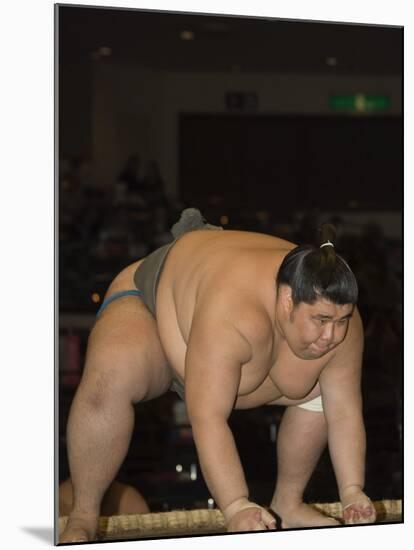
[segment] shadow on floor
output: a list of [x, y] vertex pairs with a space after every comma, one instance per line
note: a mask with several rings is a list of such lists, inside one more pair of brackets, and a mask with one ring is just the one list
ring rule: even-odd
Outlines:
[[54, 531], [53, 527], [23, 527], [22, 530], [27, 533], [39, 539], [48, 543], [49, 544], [54, 545]]

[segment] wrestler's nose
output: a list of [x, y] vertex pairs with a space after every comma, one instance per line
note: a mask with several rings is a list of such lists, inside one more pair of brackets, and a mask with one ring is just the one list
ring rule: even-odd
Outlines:
[[323, 327], [323, 331], [321, 335], [320, 339], [323, 343], [328, 344], [332, 343], [334, 341], [335, 333], [334, 328], [334, 324], [332, 323], [328, 323]]

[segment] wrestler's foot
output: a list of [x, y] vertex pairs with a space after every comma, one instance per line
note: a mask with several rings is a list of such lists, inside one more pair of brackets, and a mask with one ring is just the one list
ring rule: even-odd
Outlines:
[[281, 529], [310, 527], [331, 526], [340, 525], [340, 522], [334, 519], [324, 515], [316, 510], [312, 507], [302, 502], [292, 505], [277, 505], [271, 504], [271, 508], [281, 519]]
[[59, 538], [59, 543], [80, 542], [89, 542], [95, 539], [96, 537], [97, 524], [98, 522], [96, 518], [89, 518], [73, 517], [69, 516], [66, 526]]

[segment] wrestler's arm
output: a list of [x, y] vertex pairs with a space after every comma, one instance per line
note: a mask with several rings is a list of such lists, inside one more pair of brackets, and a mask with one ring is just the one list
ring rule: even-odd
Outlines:
[[371, 502], [363, 492], [365, 477], [366, 438], [363, 417], [361, 387], [361, 376], [363, 349], [363, 332], [362, 321], [356, 308], [350, 321], [348, 331], [345, 339], [322, 372], [319, 380], [328, 430], [328, 442], [330, 454], [336, 477], [340, 497], [344, 511], [344, 517], [347, 523], [358, 523], [375, 521], [375, 511]]
[[240, 382], [242, 365], [249, 361], [252, 353], [251, 346], [244, 336], [235, 328], [232, 322], [216, 312], [213, 307], [207, 305], [194, 315], [187, 349], [185, 371], [185, 400], [203, 475], [211, 493], [225, 517], [228, 530], [249, 530], [273, 528], [275, 524], [274, 519], [268, 512], [248, 500], [249, 493], [242, 467], [233, 436], [228, 424], [228, 419], [235, 403]]

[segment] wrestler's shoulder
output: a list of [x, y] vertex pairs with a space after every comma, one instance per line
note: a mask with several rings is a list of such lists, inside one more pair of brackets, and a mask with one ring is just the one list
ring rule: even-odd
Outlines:
[[364, 331], [361, 317], [357, 308], [355, 308], [354, 312], [349, 322], [347, 333], [343, 341], [335, 348], [324, 357], [326, 361], [326, 366], [331, 366], [347, 364], [354, 358], [358, 361], [362, 358], [364, 343]]
[[345, 338], [338, 348], [347, 349], [352, 348], [363, 341], [364, 337], [364, 332], [363, 323], [359, 311], [356, 306], [349, 322], [347, 333]]

